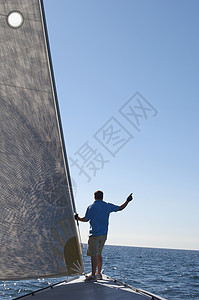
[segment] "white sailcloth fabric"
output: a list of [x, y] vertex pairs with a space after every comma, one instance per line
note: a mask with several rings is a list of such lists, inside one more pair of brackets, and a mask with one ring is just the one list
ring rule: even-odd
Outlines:
[[73, 199], [60, 119], [48, 44], [42, 1], [38, 0], [30, 0], [26, 1], [18, 0], [0, 0], [0, 280], [9, 280], [42, 277], [51, 277], [69, 275], [82, 272], [82, 263], [77, 233], [73, 215]]

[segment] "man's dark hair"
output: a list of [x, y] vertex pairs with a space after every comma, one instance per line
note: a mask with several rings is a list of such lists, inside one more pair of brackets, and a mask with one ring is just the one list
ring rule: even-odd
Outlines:
[[99, 190], [94, 193], [94, 198], [97, 199], [102, 200], [103, 198], [103, 192]]

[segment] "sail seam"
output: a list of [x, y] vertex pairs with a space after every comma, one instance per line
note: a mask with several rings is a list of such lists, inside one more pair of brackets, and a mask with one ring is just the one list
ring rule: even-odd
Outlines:
[[37, 91], [40, 92], [49, 93], [50, 95], [50, 92], [48, 91], [40, 90], [38, 89], [28, 88], [20, 86], [11, 85], [2, 83], [0, 81], [0, 85], [4, 86], [17, 88], [25, 90]]

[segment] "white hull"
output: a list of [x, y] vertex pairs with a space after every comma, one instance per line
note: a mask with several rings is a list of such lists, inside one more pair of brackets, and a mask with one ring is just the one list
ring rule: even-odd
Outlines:
[[[34, 300], [60, 300], [64, 299], [77, 300], [81, 299], [82, 300], [117, 300], [125, 300], [129, 299], [136, 300], [147, 300], [151, 299], [158, 300], [167, 300], [160, 297], [149, 293], [143, 290], [137, 289], [130, 286], [117, 281], [103, 274], [103, 279], [95, 282], [85, 282], [85, 277], [81, 276], [78, 278], [71, 281], [58, 284], [50, 288], [34, 292]], [[33, 294], [28, 294], [27, 296], [23, 296], [15, 299], [19, 299], [23, 298], [26, 299], [31, 299]]]

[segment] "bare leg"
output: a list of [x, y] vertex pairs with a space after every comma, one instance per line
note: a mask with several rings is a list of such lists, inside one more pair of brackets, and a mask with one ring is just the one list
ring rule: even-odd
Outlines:
[[97, 273], [100, 274], [101, 274], [102, 266], [102, 258], [101, 254], [98, 254], [97, 257], [97, 269], [98, 269]]
[[95, 276], [97, 265], [97, 256], [91, 256], [91, 262], [92, 272], [92, 276]]

